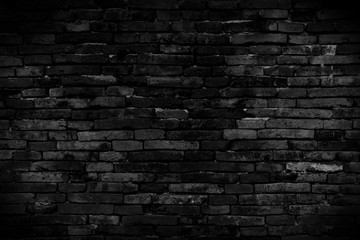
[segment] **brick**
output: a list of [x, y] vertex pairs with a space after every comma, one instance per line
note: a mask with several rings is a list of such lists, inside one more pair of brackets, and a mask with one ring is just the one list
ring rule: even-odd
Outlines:
[[22, 149], [26, 148], [27, 142], [23, 140], [0, 140], [0, 149]]
[[257, 132], [253, 130], [249, 130], [231, 129], [225, 129], [224, 132], [224, 139], [232, 140], [237, 139], [256, 139], [257, 137]]
[[287, 39], [285, 34], [277, 34], [271, 33], [267, 34], [249, 33], [251, 34], [245, 33], [241, 33], [239, 34], [233, 35], [230, 40], [231, 43], [236, 44], [255, 43], [255, 44], [260, 43], [286, 43]]
[[113, 144], [113, 149], [117, 151], [131, 151], [140, 150], [144, 147], [143, 146], [142, 142], [138, 141], [113, 141], [112, 146]]
[[148, 140], [144, 142], [144, 149], [165, 149], [184, 150], [195, 150], [199, 148], [199, 143], [194, 141], [177, 141], [159, 140]]
[[20, 192], [24, 193], [29, 192], [55, 192], [56, 190], [56, 183], [10, 183], [5, 183], [1, 184], [3, 191], [4, 192]]
[[95, 129], [112, 129], [110, 130], [117, 129], [124, 129], [122, 128], [133, 129], [146, 128], [150, 126], [151, 122], [147, 119], [142, 119], [138, 118], [140, 119], [113, 119], [99, 120], [95, 120]]
[[64, 64], [68, 63], [85, 63], [83, 64], [90, 63], [105, 63], [108, 61], [108, 57], [103, 55], [82, 54], [81, 55], [77, 54], [69, 54], [65, 55], [61, 54], [56, 54], [58, 55], [54, 55], [53, 58], [54, 63], [60, 63]]
[[71, 32], [85, 32], [90, 31], [90, 26], [89, 22], [76, 22], [74, 23], [67, 23], [65, 26], [66, 31]]
[[337, 64], [347, 64], [358, 63], [359, 61], [358, 55], [349, 55], [345, 56], [321, 56], [311, 57], [309, 60], [310, 64], [332, 64], [330, 65]]
[[135, 75], [155, 75], [164, 76], [176, 76], [182, 74], [183, 70], [182, 67], [178, 66], [160, 66], [140, 65], [136, 65], [134, 72]]
[[315, 214], [316, 210], [316, 206], [308, 205], [292, 205], [290, 206], [289, 207], [289, 213], [292, 214], [301, 214], [305, 215], [306, 214]]
[[84, 193], [69, 193], [68, 196], [68, 202], [79, 203], [122, 203], [123, 201], [123, 195], [121, 194], [110, 194], [100, 193], [102, 194], [96, 193], [90, 193], [92, 194]]
[[126, 131], [105, 131], [83, 132], [79, 132], [77, 133], [79, 141], [84, 141], [103, 140], [108, 140], [125, 139], [129, 139], [133, 138], [134, 135], [132, 131], [128, 131], [124, 130]]
[[[174, 77], [151, 77], [147, 79], [147, 83], [149, 86], [168, 87], [177, 87], [194, 88], [199, 87], [203, 85], [203, 82], [201, 78], [193, 77], [180, 77], [182, 78]], [[164, 74], [159, 74], [162, 75]], [[178, 74], [173, 74], [176, 75]]]
[[110, 163], [98, 162], [100, 163], [88, 163], [86, 166], [86, 171], [89, 172], [109, 172], [113, 171], [113, 165]]
[[210, 195], [209, 198], [209, 204], [214, 205], [221, 205], [228, 204], [233, 205], [237, 203], [237, 199], [236, 196], [232, 195]]
[[89, 219], [90, 224], [103, 225], [118, 225], [120, 221], [118, 216], [114, 216], [98, 215], [91, 215], [90, 214]]
[[300, 33], [304, 31], [304, 26], [303, 24], [293, 23], [289, 23], [281, 22], [283, 23], [279, 23], [278, 28], [279, 32], [292, 33]]
[[115, 214], [126, 215], [137, 215], [143, 213], [143, 209], [141, 205], [130, 205], [128, 206], [115, 206], [114, 212]]
[[358, 41], [359, 37], [358, 35], [344, 34], [329, 34], [325, 35], [320, 35], [319, 38], [319, 42], [320, 44], [324, 44], [343, 43], [350, 43]]
[[197, 182], [202, 183], [206, 182], [213, 183], [230, 183], [237, 182], [238, 178], [237, 174], [231, 173], [233, 174], [215, 173], [185, 173], [181, 175], [182, 182]]
[[266, 159], [272, 159], [272, 155], [270, 152], [264, 151], [251, 151], [237, 152], [233, 152], [230, 151], [226, 152], [217, 152], [216, 155], [216, 159], [219, 161], [260, 161]]
[[[252, 164], [244, 163], [219, 163], [205, 162], [197, 163], [186, 162], [182, 163], [170, 163], [169, 167], [170, 171], [179, 172], [200, 171], [209, 171], [220, 172], [224, 171], [229, 172], [232, 170], [239, 172], [250, 172], [254, 171], [254, 167]], [[205, 161], [199, 157], [192, 159], [194, 160], [201, 161]], [[213, 155], [209, 158], [204, 160], [206, 160], [213, 159]], [[201, 156], [201, 152], [199, 155]]]
[[295, 203], [296, 199], [294, 194], [251, 194], [249, 195], [242, 195], [242, 198], [239, 198], [239, 204], [242, 205], [280, 205], [285, 203], [289, 204], [290, 203]]
[[141, 64], [146, 64], [173, 65], [188, 65], [193, 63], [193, 57], [188, 55], [175, 55], [155, 54], [143, 54], [138, 56], [138, 62]]
[[266, 139], [279, 138], [288, 138], [286, 139], [293, 138], [297, 139], [306, 138], [310, 138], [310, 139], [314, 137], [314, 131], [312, 130], [305, 130], [287, 129], [264, 129], [258, 131], [258, 138]]
[[203, 33], [201, 34], [197, 34], [196, 37], [196, 41], [198, 44], [209, 45], [215, 45], [226, 44], [229, 42], [229, 38], [228, 35], [222, 34], [217, 34]]
[[67, 77], [63, 77], [62, 76], [61, 81], [64, 85], [71, 86], [103, 86], [110, 85], [116, 83], [116, 79], [114, 76], [106, 75], [82, 75], [84, 76], [70, 77], [72, 76]]
[[0, 59], [0, 66], [4, 67], [13, 66], [21, 66], [22, 64], [22, 59], [20, 58], [9, 56], [1, 56]]
[[311, 129], [322, 128], [323, 126], [323, 122], [319, 120], [305, 119], [301, 120], [295, 119], [278, 119], [274, 120], [270, 119], [270, 120], [266, 122], [266, 127], [271, 128], [304, 128]]
[[240, 120], [238, 120], [236, 121], [237, 125], [237, 128], [244, 129], [258, 129], [263, 128], [265, 127], [265, 123], [267, 119], [265, 118], [244, 118]]
[[254, 46], [250, 46], [249, 51], [253, 54], [269, 54], [273, 55], [278, 54], [281, 52], [281, 48], [280, 46], [272, 45], [256, 45]]
[[287, 163], [286, 165], [286, 169], [294, 171], [308, 171], [327, 172], [334, 172], [343, 170], [343, 166], [338, 164], [326, 164], [316, 163], [304, 162], [302, 163]]
[[50, 33], [55, 32], [53, 33], [58, 33], [63, 31], [63, 27], [61, 24], [53, 23], [49, 23], [43, 22], [45, 23], [40, 23], [32, 22], [34, 23], [29, 22], [20, 26], [18, 30], [23, 33], [36, 33], [41, 32]]
[[302, 98], [306, 96], [306, 90], [302, 88], [280, 88], [279, 90], [278, 88], [278, 93], [279, 97], [284, 98]]
[[32, 219], [32, 222], [36, 224], [46, 224], [53, 225], [58, 224], [62, 225], [69, 224], [85, 224], [87, 219], [86, 216], [82, 215], [59, 215], [47, 216], [41, 215], [43, 216], [37, 216]]
[[316, 132], [315, 139], [320, 140], [340, 140], [344, 137], [344, 133], [342, 131], [330, 130], [319, 130], [317, 131]]
[[298, 202], [302, 204], [321, 203], [325, 198], [326, 197], [322, 194], [299, 194], [297, 197]]
[[179, 20], [180, 18], [180, 12], [169, 10], [160, 10], [156, 11], [157, 18], [160, 20]]
[[259, 97], [263, 97], [268, 96], [268, 97], [276, 95], [276, 89], [272, 88], [265, 89], [263, 88], [253, 88], [250, 92], [249, 89], [243, 88], [225, 88], [221, 90], [220, 95], [223, 97], [251, 97], [251, 96], [255, 97], [255, 96]]
[[181, 175], [180, 174], [168, 173], [160, 173], [162, 174], [158, 174], [156, 175], [157, 179], [157, 182], [161, 182], [160, 183], [164, 182], [168, 182], [172, 183], [173, 182], [180, 182]]
[[110, 204], [79, 204], [65, 203], [67, 204], [63, 204], [58, 208], [59, 213], [64, 213], [64, 214], [68, 213], [77, 214], [112, 214], [114, 206]]
[[44, 71], [43, 67], [37, 66], [27, 66], [25, 67], [18, 67], [15, 69], [16, 73], [16, 76], [21, 77], [39, 77], [44, 75]]
[[179, 99], [171, 98], [151, 98], [137, 97], [133, 97], [128, 99], [128, 106], [133, 107], [144, 108], [148, 108], [158, 106], [164, 108], [168, 107], [171, 105], [180, 107], [181, 102]]
[[355, 162], [349, 162], [351, 163], [346, 163], [344, 166], [344, 171], [347, 172], [359, 172], [359, 164]]
[[100, 174], [99, 176], [102, 181], [109, 182], [151, 182], [153, 178], [153, 176], [149, 174], [131, 173], [102, 173], [104, 174]]
[[287, 18], [288, 16], [288, 12], [287, 10], [271, 9], [263, 9], [265, 10], [260, 10], [260, 16], [264, 18], [277, 19]]
[[151, 202], [151, 195], [147, 194], [135, 194], [133, 195], [128, 195], [124, 196], [124, 203], [127, 204], [150, 204]]
[[342, 76], [337, 76], [339, 77], [329, 78], [324, 79], [321, 83], [322, 86], [357, 86], [358, 82], [356, 77]]
[[88, 235], [93, 233], [94, 227], [90, 225], [85, 225], [87, 226], [68, 226], [67, 228], [69, 236], [70, 235]]
[[55, 34], [27, 34], [29, 35], [25, 35], [25, 39], [24, 39], [26, 43], [31, 44], [54, 44], [55, 42]]
[[182, 139], [195, 140], [214, 140], [221, 139], [222, 134], [218, 131], [197, 130], [196, 130], [187, 130], [183, 131], [168, 131], [166, 135], [166, 138], [169, 139], [176, 139], [180, 140]]
[[297, 101], [298, 106], [304, 108], [325, 108], [344, 107], [349, 107], [353, 104], [351, 99], [341, 98], [324, 98], [322, 99], [302, 99]]
[[46, 71], [46, 74], [53, 76], [66, 75], [93, 75], [100, 74], [100, 68], [95, 66], [85, 65], [56, 65], [58, 66], [53, 66], [47, 67]]
[[351, 121], [347, 120], [325, 120], [324, 123], [324, 129], [350, 129], [351, 127]]
[[214, 194], [218, 193], [222, 193], [224, 191], [218, 185], [212, 184], [204, 184], [196, 183], [198, 184], [192, 183], [188, 183], [186, 184], [170, 184], [169, 186], [169, 190], [170, 192], [197, 193], [201, 193], [199, 194], [205, 193]]
[[275, 58], [270, 56], [264, 56], [240, 55], [237, 55], [233, 56], [225, 56], [225, 61], [227, 65], [271, 65], [275, 64]]
[[324, 93], [320, 93], [319, 89], [317, 88], [316, 88], [309, 90], [309, 96], [312, 97], [333, 97], [352, 96], [357, 96], [357, 88], [354, 87], [350, 89], [348, 88], [335, 88], [326, 90], [322, 89]]
[[21, 35], [6, 34], [2, 34], [1, 36], [0, 34], [0, 42], [3, 44], [10, 45], [14, 45], [21, 44], [23, 41], [23, 39]]
[[278, 236], [282, 234], [291, 235], [301, 235], [303, 232], [300, 226], [273, 226], [269, 227], [269, 234], [274, 236]]
[[216, 141], [202, 141], [201, 144], [201, 150], [224, 150], [228, 147], [229, 143], [229, 141], [222, 140], [218, 140]]
[[118, 25], [118, 30], [128, 32], [126, 31], [133, 32], [159, 32], [168, 31], [169, 29], [169, 24], [166, 22], [142, 22], [138, 21], [140, 22], [124, 22]]
[[78, 162], [71, 164], [71, 162], [66, 162], [66, 161], [59, 163], [60, 162], [55, 162], [47, 161], [45, 162], [39, 161], [36, 162], [31, 164], [30, 166], [30, 170], [34, 171], [43, 170], [55, 171], [68, 170], [72, 170], [74, 171], [83, 169], [83, 164], [79, 162]]
[[183, 195], [185, 194], [180, 195], [166, 194], [161, 194], [163, 195], [158, 195], [154, 196], [153, 201], [156, 204], [166, 204], [164, 205], [171, 204], [181, 205], [186, 204], [199, 205], [207, 201], [207, 196], [205, 195]]
[[228, 214], [230, 211], [230, 207], [228, 206], [214, 206], [206, 205], [202, 207], [201, 212], [205, 214], [216, 215]]
[[109, 142], [95, 142], [97, 141], [90, 142], [70, 141], [58, 141], [57, 144], [57, 149], [62, 150], [103, 150], [101, 151], [109, 150], [111, 146]]
[[179, 161], [183, 159], [183, 153], [179, 151], [166, 151], [168, 150], [155, 151], [151, 150], [153, 151], [147, 151], [135, 152], [129, 153], [129, 159], [132, 161], [155, 161], [153, 160], [161, 161], [165, 161], [170, 160], [175, 161]]
[[267, 216], [266, 218], [266, 222], [270, 225], [293, 225], [295, 223], [295, 219], [294, 216], [286, 215], [280, 215], [276, 216]]
[[85, 108], [89, 107], [89, 103], [88, 100], [82, 99], [68, 99], [64, 100], [60, 99], [36, 99], [34, 103], [36, 109], [37, 108], [61, 108], [66, 106], [70, 108]]
[[80, 192], [85, 190], [86, 186], [85, 184], [77, 183], [72, 184], [70, 183], [61, 183], [60, 185], [59, 183], [59, 188], [60, 192]]
[[262, 8], [266, 8], [264, 9], [273, 8], [286, 9], [290, 8], [290, 1], [286, 0], [282, 0], [278, 1], [279, 0], [272, 1], [274, 0], [264, 2], [260, 1], [255, 1], [247, 0], [240, 3], [239, 3], [238, 7], [241, 8], [255, 8], [253, 9]]
[[279, 206], [273, 205], [275, 206], [232, 206], [231, 208], [231, 212], [232, 214], [241, 215], [267, 215], [282, 214], [286, 213], [285, 207], [283, 206]]
[[226, 217], [222, 216], [210, 216], [209, 218], [209, 222], [210, 224], [221, 225], [225, 225], [232, 226], [236, 225], [241, 226], [259, 226], [264, 225], [264, 218], [262, 217], [241, 216], [230, 216]]
[[257, 172], [279, 172], [283, 170], [284, 168], [282, 164], [272, 163], [268, 163], [265, 162], [261, 163], [257, 163], [256, 166]]
[[255, 185], [255, 192], [260, 193], [264, 193], [283, 192], [310, 192], [310, 184], [306, 183], [275, 183], [271, 184], [259, 184]]
[[141, 0], [142, 1], [131, 1], [129, 4], [130, 7], [138, 8], [151, 9], [175, 9], [179, 8], [179, 4], [178, 2], [174, 0], [166, 1], [162, 0], [158, 1], [154, 0], [149, 1], [145, 1]]
[[48, 160], [59, 160], [84, 161], [88, 159], [93, 160], [97, 158], [98, 156], [97, 154], [88, 152], [68, 151], [48, 151], [43, 153], [43, 159]]
[[113, 192], [124, 193], [135, 192], [139, 189], [138, 188], [136, 184], [128, 183], [120, 183], [102, 182], [98, 182], [100, 183], [94, 182], [92, 182], [88, 184], [89, 190], [89, 192]]
[[111, 86], [106, 89], [106, 94], [112, 96], [132, 96], [134, 92], [134, 90], [133, 88], [125, 87]]
[[308, 63], [308, 58], [304, 56], [289, 56], [283, 55], [285, 56], [281, 56], [277, 57], [277, 63], [280, 64], [286, 64], [284, 65], [290, 64], [299, 65], [303, 65]]
[[153, 216], [124, 216], [122, 219], [122, 224], [127, 225], [176, 225], [177, 223], [177, 217], [173, 216], [151, 215]]
[[61, 53], [65, 52], [63, 53], [73, 52], [75, 48], [74, 47], [73, 45], [65, 44], [61, 44], [59, 45], [28, 45], [20, 47], [19, 52], [29, 54], [42, 54]]
[[229, 194], [244, 193], [252, 193], [253, 191], [253, 186], [249, 184], [226, 184], [225, 187], [225, 193]]
[[287, 142], [282, 140], [271, 140], [267, 141], [261, 140], [253, 140], [255, 141], [247, 140], [239, 140], [237, 141], [232, 143], [231, 146], [231, 150], [251, 150], [258, 149], [262, 150], [273, 149], [287, 149], [288, 147]]
[[136, 130], [135, 133], [135, 139], [141, 140], [154, 139], [161, 139], [165, 138], [165, 132], [163, 130], [153, 129], [149, 129], [147, 130]]
[[188, 112], [187, 110], [177, 109], [155, 109], [157, 119], [158, 118], [173, 118], [180, 119], [187, 118], [188, 116]]
[[289, 40], [288, 40], [290, 44], [300, 44], [298, 45], [307, 44], [313, 44], [317, 43], [317, 37], [315, 36], [310, 36], [294, 35], [289, 35]]
[[64, 173], [54, 172], [40, 172], [42, 173], [36, 172], [29, 172], [25, 173], [19, 173], [15, 176], [15, 180], [18, 182], [63, 182], [67, 181], [68, 177], [68, 175]]
[[240, 177], [240, 182], [243, 183], [260, 183], [269, 181], [269, 175], [266, 173], [247, 173], [245, 174], [241, 174]]
[[160, 45], [160, 51], [164, 53], [170, 54], [177, 53], [189, 53], [190, 51], [190, 47], [188, 46], [173, 45], [167, 46], [169, 45]]
[[[90, 43], [106, 43], [111, 41], [112, 39], [112, 34], [108, 33], [98, 33], [78, 32], [73, 32], [75, 33], [70, 33], [58, 34], [56, 37], [56, 42], [64, 44], [68, 44], [70, 43], [74, 44], [83, 42]], [[82, 26], [74, 26], [73, 25], [72, 30], [78, 30], [78, 31], [82, 30]]]

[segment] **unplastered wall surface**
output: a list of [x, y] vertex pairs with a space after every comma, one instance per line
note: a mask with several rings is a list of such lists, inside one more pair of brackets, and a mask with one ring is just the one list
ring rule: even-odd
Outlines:
[[0, 2], [0, 222], [2, 239], [65, 240], [177, 239], [311, 240], [358, 239], [360, 220], [360, 107], [360, 28], [355, 5], [347, 1], [235, 0], [66, 0], [7, 1]]

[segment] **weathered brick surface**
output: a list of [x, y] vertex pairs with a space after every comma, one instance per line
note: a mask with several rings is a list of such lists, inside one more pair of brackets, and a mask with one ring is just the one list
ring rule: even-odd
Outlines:
[[217, 239], [268, 240], [351, 240], [360, 238], [360, 28], [357, 6], [350, 1], [294, 0], [2, 0], [0, 7], [0, 239], [54, 240]]

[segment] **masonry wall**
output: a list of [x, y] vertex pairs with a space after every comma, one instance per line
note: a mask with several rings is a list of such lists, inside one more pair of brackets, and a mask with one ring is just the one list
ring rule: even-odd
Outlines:
[[348, 1], [234, 0], [49, 0], [24, 1], [15, 0], [0, 2], [0, 183], [1, 239], [65, 240], [178, 239], [311, 240], [358, 239], [360, 220], [360, 76], [360, 26], [355, 5]]

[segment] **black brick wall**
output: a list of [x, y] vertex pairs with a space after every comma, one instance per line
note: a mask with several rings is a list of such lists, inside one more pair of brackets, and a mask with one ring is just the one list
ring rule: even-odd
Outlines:
[[3, 0], [0, 4], [0, 220], [2, 239], [64, 240], [177, 239], [311, 240], [358, 239], [360, 220], [360, 29], [357, 6], [349, 1], [243, 0], [39, 0], [33, 1]]

